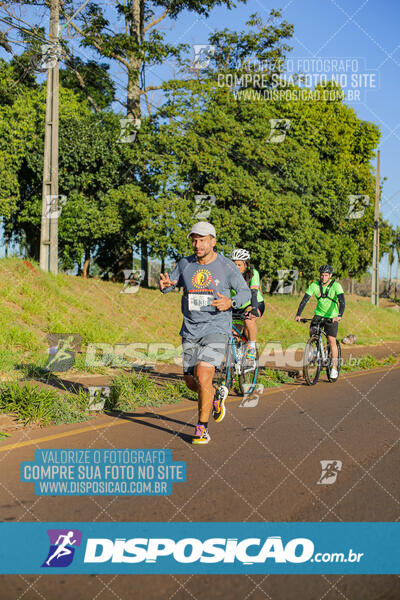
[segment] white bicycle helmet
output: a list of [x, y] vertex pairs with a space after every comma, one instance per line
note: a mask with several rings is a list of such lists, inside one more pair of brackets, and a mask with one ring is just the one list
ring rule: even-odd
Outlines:
[[236, 260], [249, 261], [250, 259], [250, 252], [244, 249], [238, 248], [232, 252], [231, 256], [231, 260]]

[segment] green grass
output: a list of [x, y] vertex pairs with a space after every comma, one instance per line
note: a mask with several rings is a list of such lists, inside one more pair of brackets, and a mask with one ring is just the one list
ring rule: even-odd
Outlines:
[[388, 366], [397, 363], [397, 358], [392, 355], [387, 356], [383, 359], [379, 360], [371, 355], [367, 354], [362, 357], [349, 364], [344, 363], [340, 369], [345, 372], [350, 372], [362, 370], [371, 369], [383, 366]]
[[[17, 421], [26, 425], [36, 424], [42, 426], [46, 426], [63, 423], [68, 424], [83, 421], [90, 418], [89, 406], [90, 398], [89, 393], [81, 389], [75, 394], [70, 393], [61, 395], [58, 391], [43, 386], [26, 384], [22, 385], [15, 381], [6, 383], [0, 384], [0, 413], [5, 413], [14, 416]], [[171, 382], [160, 385], [156, 383], [143, 373], [132, 373], [128, 375], [119, 375], [113, 378], [110, 385], [110, 395], [105, 404], [104, 409], [112, 411], [133, 412], [139, 408], [152, 407], [158, 407], [162, 405], [178, 403], [185, 398], [197, 401], [197, 394], [189, 390], [183, 381]], [[30, 365], [25, 368], [24, 373], [26, 377], [39, 377], [43, 380], [55, 379], [55, 375]]]
[[296, 380], [290, 376], [284, 371], [269, 369], [265, 369], [262, 373], [257, 380], [257, 384], [260, 384], [264, 386], [264, 388], [269, 388], [276, 387], [283, 384], [288, 383], [292, 383]]
[[[162, 294], [157, 290], [139, 289], [138, 294], [121, 294], [122, 284], [60, 274], [56, 276], [41, 272], [38, 265], [34, 263], [37, 274], [26, 267], [21, 259], [4, 258], [0, 260], [0, 360], [0, 374], [21, 376], [17, 365], [28, 364], [43, 366], [47, 359], [47, 333], [76, 333], [82, 336], [82, 354], [76, 356], [74, 370], [79, 372], [100, 373], [109, 372], [103, 367], [85, 367], [85, 352], [88, 343], [128, 344], [135, 343], [169, 343], [178, 348], [181, 342], [179, 331], [182, 319], [180, 309], [181, 297], [179, 293]], [[350, 333], [357, 335], [357, 344], [378, 344], [384, 341], [400, 341], [399, 315], [389, 308], [373, 306], [368, 298], [349, 296], [346, 300], [345, 316], [339, 327], [339, 339]], [[258, 340], [261, 350], [268, 342], [279, 341], [284, 348], [293, 343], [304, 341], [308, 338], [308, 327], [293, 320], [301, 296], [265, 295], [266, 313], [258, 323]], [[316, 302], [311, 299], [303, 316], [312, 316]]]
[[80, 391], [77, 395], [68, 394], [62, 397], [54, 390], [45, 388], [38, 385], [31, 386], [26, 384], [22, 386], [15, 382], [0, 384], [0, 412], [13, 415], [17, 421], [23, 423], [24, 425], [35, 424], [42, 426], [46, 426], [54, 424], [79, 422], [87, 420], [89, 417], [88, 405], [89, 401], [89, 393]]

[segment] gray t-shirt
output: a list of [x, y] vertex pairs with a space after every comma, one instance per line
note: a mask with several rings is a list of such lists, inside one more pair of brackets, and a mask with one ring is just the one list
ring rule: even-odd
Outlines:
[[239, 270], [233, 262], [217, 253], [216, 259], [205, 265], [198, 263], [195, 255], [182, 258], [169, 275], [172, 282], [177, 279], [177, 284], [164, 289], [163, 293], [171, 292], [176, 286], [183, 287], [182, 305], [183, 321], [180, 334], [184, 339], [197, 339], [215, 333], [222, 333], [229, 336], [232, 328], [232, 321], [231, 310], [221, 311], [210, 305], [213, 300], [218, 299], [217, 292], [229, 298], [231, 289], [236, 290], [235, 300], [238, 307], [250, 301], [251, 297], [250, 290]]

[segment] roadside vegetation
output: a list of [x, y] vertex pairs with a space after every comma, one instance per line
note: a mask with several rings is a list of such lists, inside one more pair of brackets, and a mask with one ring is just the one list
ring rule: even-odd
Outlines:
[[89, 393], [81, 391], [77, 394], [70, 394], [62, 395], [55, 390], [38, 385], [31, 385], [27, 383], [21, 385], [17, 382], [11, 382], [0, 385], [0, 412], [12, 415], [16, 421], [26, 425], [33, 425], [46, 426], [64, 423], [68, 424], [87, 420], [90, 416], [88, 407], [89, 403]]
[[[11, 415], [16, 421], [26, 426], [31, 425], [45, 426], [76, 423], [90, 419], [96, 412], [92, 412], [89, 407], [91, 399], [88, 391], [81, 388], [75, 393], [68, 393], [39, 384], [12, 382], [0, 384], [0, 413]], [[110, 396], [105, 400], [104, 411], [132, 412], [140, 408], [154, 408], [168, 404], [175, 404], [185, 399], [197, 399], [197, 395], [187, 389], [182, 381], [163, 384], [157, 384], [142, 372], [115, 376], [110, 383]], [[8, 432], [0, 432], [0, 442], [8, 436]]]
[[[0, 375], [5, 379], [18, 379], [44, 367], [48, 359], [49, 342], [46, 336], [51, 333], [78, 333], [82, 339], [81, 352], [76, 353], [73, 368], [67, 373], [80, 372], [112, 374], [111, 364], [117, 365], [123, 359], [127, 364], [137, 361], [134, 356], [116, 356], [116, 344], [170, 344], [179, 351], [181, 340], [178, 334], [182, 318], [180, 308], [181, 297], [179, 293], [160, 294], [158, 290], [141, 288], [136, 294], [121, 294], [122, 284], [102, 281], [94, 278], [86, 280], [64, 274], [54, 275], [42, 273], [35, 263], [36, 272], [31, 270], [19, 258], [0, 259]], [[349, 334], [356, 334], [358, 344], [377, 344], [387, 341], [400, 341], [399, 314], [395, 311], [383, 307], [375, 308], [366, 297], [350, 296], [346, 300], [346, 313], [339, 330], [340, 339]], [[309, 328], [292, 320], [301, 296], [266, 295], [266, 313], [260, 321], [258, 340], [261, 347], [272, 341], [279, 341], [283, 348], [307, 338]], [[103, 366], [90, 367], [86, 363], [86, 351], [89, 343], [109, 345]], [[311, 299], [303, 316], [311, 316], [315, 307]], [[146, 348], [141, 348], [140, 355], [145, 356]], [[173, 362], [172, 356], [166, 361]]]

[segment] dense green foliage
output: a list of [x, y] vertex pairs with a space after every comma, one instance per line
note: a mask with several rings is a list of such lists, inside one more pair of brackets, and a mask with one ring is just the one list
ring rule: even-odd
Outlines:
[[[294, 29], [274, 10], [266, 22], [253, 15], [244, 31], [215, 31], [208, 40], [216, 48], [207, 69], [194, 69], [185, 61], [185, 46], [169, 46], [153, 24], [146, 37], [113, 33], [95, 2], [90, 4], [81, 19], [82, 46], [97, 49], [101, 62], [72, 57], [64, 40], [65, 61], [60, 74], [60, 153], [59, 193], [67, 198], [59, 220], [59, 252], [61, 268], [82, 270], [83, 261], [95, 261], [102, 271], [115, 273], [132, 261], [132, 252], [147, 249], [151, 257], [176, 259], [190, 251], [186, 235], [197, 214], [194, 196], [202, 194], [216, 196], [209, 217], [218, 231], [218, 248], [226, 252], [238, 245], [248, 248], [261, 273], [273, 276], [277, 269], [297, 267], [307, 279], [313, 277], [319, 263], [334, 263], [338, 275], [355, 277], [365, 273], [372, 260], [374, 177], [372, 163], [380, 134], [375, 124], [364, 121], [338, 97], [333, 100], [271, 100], [261, 97], [240, 97], [239, 92], [262, 92], [273, 88], [272, 75], [279, 75], [281, 62], [290, 50], [286, 43]], [[29, 257], [39, 259], [45, 86], [37, 82], [30, 71], [24, 78], [30, 50], [21, 56], [0, 63], [0, 212], [7, 237], [19, 242]], [[178, 78], [163, 83], [163, 104], [158, 110], [141, 119], [141, 127], [134, 143], [121, 143], [120, 115], [113, 111], [116, 85], [106, 61], [112, 62], [116, 55], [128, 61], [129, 82], [136, 81], [137, 64], [159, 64], [163, 57], [175, 57], [183, 69]], [[229, 1], [201, 3], [193, 1], [147, 3], [143, 25], [155, 22], [158, 8], [164, 7], [173, 19], [184, 9], [207, 15], [210, 9], [221, 3], [233, 7]], [[348, 218], [351, 195], [369, 196], [370, 202], [361, 218]], [[285, 120], [290, 125], [276, 141], [271, 130], [271, 119]], [[386, 253], [391, 234], [389, 224], [382, 224], [381, 253]], [[266, 65], [262, 85], [249, 68], [250, 63]], [[229, 76], [251, 74], [245, 82], [229, 85]], [[128, 93], [127, 110], [134, 114], [134, 97]], [[73, 77], [77, 69], [86, 84]]]

